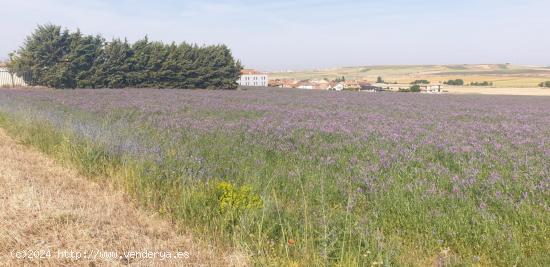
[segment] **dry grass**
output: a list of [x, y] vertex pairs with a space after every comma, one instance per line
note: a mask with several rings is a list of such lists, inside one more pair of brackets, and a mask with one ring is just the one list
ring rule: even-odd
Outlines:
[[[79, 175], [73, 170], [62, 167], [38, 152], [16, 143], [0, 129], [0, 153], [2, 157], [0, 164], [0, 197], [2, 205], [0, 212], [0, 265], [14, 266], [32, 264], [59, 266], [60, 265], [79, 265], [100, 266], [124, 265], [225, 266], [231, 265], [238, 266], [247, 265], [246, 257], [241, 253], [214, 248], [187, 234], [178, 233], [175, 226], [153, 214], [148, 213], [135, 207], [125, 194], [100, 184], [94, 183]], [[81, 259], [76, 261], [56, 255], [58, 250], [77, 251], [116, 251], [120, 253], [131, 251], [172, 252], [189, 252], [189, 258], [169, 261], [130, 259]], [[51, 250], [51, 257], [44, 259], [15, 259], [13, 252], [24, 250]]]
[[511, 95], [540, 96], [550, 96], [550, 88], [524, 88], [502, 87], [489, 87], [451, 86], [445, 86], [444, 90], [454, 94], [473, 94], [496, 95]]

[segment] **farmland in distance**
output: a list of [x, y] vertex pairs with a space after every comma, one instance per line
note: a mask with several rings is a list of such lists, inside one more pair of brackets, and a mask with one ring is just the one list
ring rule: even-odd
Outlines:
[[528, 66], [505, 64], [469, 64], [464, 65], [400, 65], [349, 67], [327, 69], [281, 72], [270, 73], [270, 79], [295, 79], [299, 80], [320, 79], [333, 79], [344, 76], [348, 80], [366, 80], [374, 83], [380, 75], [386, 82], [402, 84], [404, 86], [416, 80], [427, 80], [434, 84], [440, 84], [448, 80], [461, 79], [468, 85], [473, 82], [489, 82], [494, 85], [488, 87], [462, 86], [444, 86], [449, 93], [466, 94], [493, 94], [516, 95], [550, 95], [550, 90], [539, 88], [540, 83], [550, 80], [550, 68], [546, 67]]

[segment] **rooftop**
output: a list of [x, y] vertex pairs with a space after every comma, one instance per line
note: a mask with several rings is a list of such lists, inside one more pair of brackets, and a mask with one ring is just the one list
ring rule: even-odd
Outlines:
[[261, 75], [265, 73], [263, 73], [253, 69], [243, 69], [242, 71], [241, 69], [241, 74], [244, 75]]

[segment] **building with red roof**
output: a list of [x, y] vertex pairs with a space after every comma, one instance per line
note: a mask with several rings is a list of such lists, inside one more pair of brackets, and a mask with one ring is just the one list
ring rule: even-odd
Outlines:
[[260, 72], [253, 69], [244, 69], [241, 71], [241, 75], [237, 83], [241, 86], [248, 86], [267, 87], [268, 85], [268, 75], [265, 73]]

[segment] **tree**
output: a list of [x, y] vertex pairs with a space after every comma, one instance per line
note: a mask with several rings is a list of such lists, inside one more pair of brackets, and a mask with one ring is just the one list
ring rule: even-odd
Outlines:
[[67, 30], [62, 31], [60, 26], [49, 25], [40, 26], [26, 39], [21, 49], [10, 56], [11, 60], [8, 66], [11, 72], [16, 74], [24, 78], [26, 83], [30, 85], [43, 85], [53, 87], [61, 87], [67, 79], [66, 71], [68, 66], [64, 66], [64, 62], [65, 57], [69, 52], [69, 34]]
[[338, 83], [341, 82], [345, 82], [346, 80], [344, 76], [343, 76], [339, 78], [334, 79], [336, 80], [334, 81]]
[[71, 82], [69, 87], [73, 88], [78, 87], [84, 88], [92, 85], [89, 79], [92, 75], [91, 71], [95, 61], [101, 54], [104, 43], [104, 39], [99, 36], [83, 36], [78, 32], [71, 35], [71, 46], [70, 51], [65, 60], [69, 67], [68, 75], [72, 76]]
[[149, 42], [147, 35], [144, 38], [137, 41], [131, 46], [133, 53], [128, 59], [128, 61], [131, 67], [127, 75], [128, 83], [136, 86], [137, 87], [148, 87], [147, 83], [151, 78], [151, 72], [149, 68], [149, 62], [152, 56], [152, 44], [153, 43]]
[[91, 73], [91, 83], [93, 88], [122, 88], [130, 86], [128, 76], [130, 72], [130, 59], [133, 52], [126, 39], [124, 42], [119, 39], [113, 39], [112, 41], [106, 44], [94, 63]]
[[420, 85], [416, 84], [410, 87], [410, 92], [420, 92], [421, 90]]
[[464, 85], [464, 80], [460, 79], [455, 79], [457, 80], [450, 80], [446, 82], [444, 82], [444, 84], [453, 85], [460, 86]]
[[385, 82], [381, 76], [378, 76], [377, 79], [377, 83], [385, 83]]
[[494, 84], [491, 82], [483, 81], [485, 82], [471, 82], [470, 85], [473, 86], [491, 86]]
[[413, 85], [420, 84], [430, 84], [430, 81], [426, 80], [416, 80], [410, 83]]
[[15, 73], [25, 78], [28, 84], [59, 88], [113, 88], [136, 87], [179, 88], [214, 88], [235, 89], [242, 67], [240, 62], [234, 59], [229, 48], [225, 45], [205, 46], [198, 46], [185, 43], [177, 44], [164, 44], [160, 42], [150, 42], [147, 37], [130, 44], [127, 40], [115, 39], [108, 43], [100, 36], [85, 36], [79, 31], [71, 33], [67, 30], [62, 30], [60, 26], [46, 25], [37, 28], [27, 39], [21, 49], [11, 54], [10, 71]]

